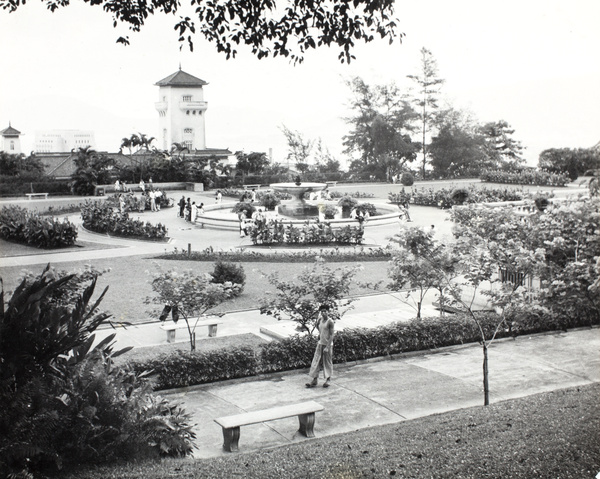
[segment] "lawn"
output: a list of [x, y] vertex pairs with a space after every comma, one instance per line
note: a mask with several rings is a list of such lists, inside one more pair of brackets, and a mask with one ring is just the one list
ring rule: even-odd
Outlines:
[[594, 478], [600, 470], [600, 415], [598, 407], [600, 384], [554, 391], [486, 406], [480, 406], [328, 437], [307, 440], [291, 445], [257, 452], [229, 454], [223, 457], [204, 460], [173, 460], [99, 468], [89, 471], [78, 471], [68, 475], [69, 479], [85, 477], [91, 479], [131, 478], [160, 479], [167, 477], [194, 479], [241, 478], [271, 479], [294, 478], [354, 479], [359, 478], [498, 478], [550, 478], [571, 479]]
[[[111, 258], [65, 263], [53, 263], [52, 266], [59, 270], [76, 271], [84, 268], [86, 264], [91, 264], [98, 270], [107, 270], [98, 280], [96, 290], [97, 295], [107, 286], [111, 286], [99, 309], [112, 313], [116, 320], [137, 323], [147, 321], [152, 318], [157, 319], [159, 306], [144, 304], [144, 298], [154, 295], [150, 283], [152, 278], [151, 273], [157, 272], [159, 267], [164, 270], [173, 269], [181, 271], [191, 269], [197, 272], [213, 272], [214, 262], [157, 260], [147, 257], [131, 256], [116, 259]], [[246, 286], [241, 296], [215, 307], [214, 312], [227, 312], [258, 308], [261, 300], [267, 291], [275, 291], [264, 275], [279, 272], [283, 278], [289, 279], [301, 271], [307, 264], [289, 263], [242, 263], [246, 276]], [[386, 275], [387, 265], [385, 261], [359, 263], [331, 263], [333, 269], [348, 266], [361, 265], [363, 269], [355, 276], [359, 282], [387, 281]], [[0, 272], [6, 292], [13, 291], [26, 270], [38, 274], [44, 269], [42, 265], [24, 267], [18, 266], [1, 268]], [[367, 288], [356, 285], [351, 288], [351, 295], [363, 294], [373, 292]]]

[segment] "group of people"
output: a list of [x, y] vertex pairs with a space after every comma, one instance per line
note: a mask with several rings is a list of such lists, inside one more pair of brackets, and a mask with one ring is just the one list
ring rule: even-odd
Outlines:
[[178, 216], [184, 219], [185, 221], [194, 223], [198, 217], [204, 215], [204, 202], [197, 205], [195, 201], [192, 202], [188, 196], [187, 201], [185, 197], [186, 196], [182, 196], [178, 204]]
[[253, 212], [250, 218], [248, 218], [246, 212], [242, 209], [238, 214], [240, 237], [244, 237], [248, 234], [250, 226], [257, 226], [262, 223], [266, 223], [267, 220], [264, 212], [262, 208], [258, 208], [257, 210]]
[[369, 212], [365, 209], [361, 208], [353, 208], [350, 213], [350, 217], [357, 220], [360, 226], [367, 222], [370, 217], [370, 216]]

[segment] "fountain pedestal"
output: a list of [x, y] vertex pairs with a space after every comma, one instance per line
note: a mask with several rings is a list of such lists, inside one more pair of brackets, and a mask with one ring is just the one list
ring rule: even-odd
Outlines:
[[301, 183], [298, 185], [294, 183], [277, 183], [269, 185], [272, 189], [290, 194], [293, 198], [278, 206], [278, 213], [281, 215], [296, 218], [304, 218], [317, 217], [319, 212], [317, 206], [309, 204], [303, 199], [304, 194], [308, 192], [318, 192], [324, 190], [328, 186], [324, 183]]

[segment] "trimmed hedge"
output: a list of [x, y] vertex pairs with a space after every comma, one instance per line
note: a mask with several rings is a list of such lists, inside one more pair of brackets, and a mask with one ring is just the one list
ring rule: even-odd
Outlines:
[[423, 206], [435, 206], [444, 209], [450, 208], [454, 205], [466, 203], [480, 203], [493, 202], [516, 201], [522, 200], [525, 196], [523, 191], [512, 188], [496, 188], [476, 187], [472, 185], [467, 188], [443, 188], [435, 190], [432, 188], [424, 188], [414, 189], [409, 196], [406, 192], [394, 193], [388, 193], [389, 202], [402, 204], [408, 197], [412, 204]]
[[53, 217], [46, 217], [34, 212], [18, 206], [3, 207], [0, 211], [0, 237], [9, 241], [31, 245], [40, 248], [59, 248], [73, 245], [77, 237], [77, 227], [66, 219], [60, 220]]
[[47, 193], [61, 195], [72, 195], [71, 187], [69, 181], [47, 180], [49, 181], [21, 181], [17, 178], [0, 175], [0, 196], [23, 196], [28, 193], [36, 192], [41, 193]]
[[[169, 389], [261, 374], [309, 368], [317, 341], [317, 337], [295, 335], [280, 341], [274, 341], [261, 346], [257, 351], [246, 348], [223, 349], [204, 353], [179, 351], [141, 363], [134, 363], [133, 366], [138, 372], [152, 370], [156, 376], [155, 389]], [[477, 342], [481, 339], [478, 327], [473, 320], [462, 314], [443, 317], [416, 319], [407, 322], [398, 322], [376, 328], [347, 329], [336, 332], [334, 342], [334, 363], [338, 364], [378, 357]], [[589, 318], [573, 317], [564, 319], [532, 313], [521, 314], [504, 323], [497, 334], [496, 338], [509, 337], [596, 324]], [[479, 319], [487, 338], [491, 337], [498, 321], [498, 316], [493, 313], [481, 313]]]

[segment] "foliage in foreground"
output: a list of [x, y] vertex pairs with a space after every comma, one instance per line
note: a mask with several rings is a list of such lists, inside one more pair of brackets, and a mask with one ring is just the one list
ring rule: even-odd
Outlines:
[[7, 206], [0, 209], [0, 237], [6, 240], [38, 247], [39, 248], [59, 248], [73, 245], [77, 237], [77, 227], [66, 219], [60, 220], [53, 217], [45, 217], [36, 212], [25, 209], [18, 206]]
[[111, 462], [118, 458], [128, 459], [155, 457], [162, 455], [184, 456], [191, 452], [194, 435], [185, 412], [152, 393], [142, 374], [114, 366], [113, 359], [128, 350], [114, 351], [114, 334], [95, 344], [94, 333], [98, 326], [107, 320], [108, 315], [97, 310], [106, 290], [95, 302], [91, 302], [96, 282], [95, 275], [85, 286], [82, 281], [90, 275], [80, 277], [53, 272], [48, 266], [39, 277], [26, 277], [6, 304], [1, 292], [0, 329], [0, 407], [0, 470], [18, 478], [32, 478], [40, 471], [54, 471], [75, 464]]
[[484, 478], [490, 479], [548, 477], [575, 479], [595, 477], [600, 459], [600, 417], [597, 406], [600, 384], [560, 390], [496, 403], [486, 407], [474, 407], [371, 428], [304, 441], [283, 447], [245, 453], [241, 462], [237, 454], [185, 463], [178, 461], [95, 469], [71, 475], [67, 478], [110, 479], [161, 479], [165, 477], [205, 478], [210, 477], [242, 477], [254, 479], [278, 479], [282, 477], [293, 479], [317, 478], [374, 478], [395, 477], [444, 479], [450, 477], [461, 479]]

